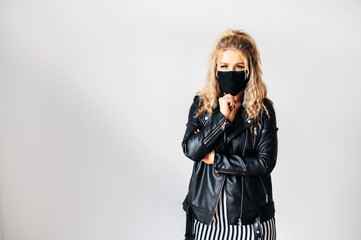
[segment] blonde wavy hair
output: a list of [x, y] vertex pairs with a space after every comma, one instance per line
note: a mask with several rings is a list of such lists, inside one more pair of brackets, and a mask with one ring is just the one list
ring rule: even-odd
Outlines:
[[220, 53], [229, 49], [234, 50], [242, 54], [247, 58], [248, 64], [247, 76], [249, 73], [249, 81], [244, 91], [242, 104], [246, 111], [249, 117], [255, 119], [254, 123], [252, 125], [251, 130], [256, 122], [259, 124], [260, 116], [260, 112], [263, 107], [269, 117], [268, 111], [263, 101], [266, 97], [274, 106], [274, 104], [271, 100], [267, 98], [267, 88], [262, 79], [261, 61], [258, 49], [254, 40], [250, 35], [243, 31], [235, 29], [228, 29], [222, 33], [213, 45], [208, 60], [208, 68], [206, 81], [202, 89], [196, 93], [200, 98], [200, 106], [197, 113], [194, 117], [197, 117], [206, 111], [211, 114], [213, 113], [213, 109], [218, 106], [218, 98], [222, 96], [223, 94], [220, 89], [216, 75], [217, 69], [217, 64]]

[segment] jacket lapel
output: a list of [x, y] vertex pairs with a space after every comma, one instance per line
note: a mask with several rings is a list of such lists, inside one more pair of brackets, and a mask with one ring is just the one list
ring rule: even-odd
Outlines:
[[235, 137], [250, 126], [254, 121], [254, 119], [249, 117], [246, 110], [245, 110], [243, 106], [241, 106], [238, 110], [234, 120], [232, 124], [227, 130], [226, 145]]

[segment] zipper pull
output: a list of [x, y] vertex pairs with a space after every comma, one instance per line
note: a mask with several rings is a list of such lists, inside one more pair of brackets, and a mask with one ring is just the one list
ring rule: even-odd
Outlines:
[[242, 222], [241, 218], [238, 219], [238, 223], [241, 227]]
[[253, 136], [254, 141], [253, 139], [253, 144], [252, 149], [254, 149], [256, 141], [257, 135], [257, 129], [258, 128], [254, 127], [254, 138]]
[[266, 194], [266, 203], [268, 203], [268, 194]]
[[217, 173], [220, 171], [214, 170], [214, 171], [214, 175], [217, 176]]

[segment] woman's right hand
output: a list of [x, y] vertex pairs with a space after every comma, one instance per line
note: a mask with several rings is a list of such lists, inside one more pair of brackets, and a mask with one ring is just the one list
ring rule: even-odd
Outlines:
[[220, 107], [220, 112], [224, 115], [226, 119], [228, 119], [231, 113], [231, 112], [235, 107], [235, 98], [230, 94], [226, 94], [218, 99], [218, 100]]

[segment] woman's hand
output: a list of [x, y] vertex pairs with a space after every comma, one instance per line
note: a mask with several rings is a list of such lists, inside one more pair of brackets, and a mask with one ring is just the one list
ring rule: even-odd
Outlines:
[[[214, 149], [204, 157], [201, 161], [205, 162], [207, 164], [212, 164], [214, 163], [215, 151]], [[201, 130], [197, 129], [198, 130], [194, 131], [195, 134], [199, 132]]]
[[215, 151], [214, 149], [204, 157], [201, 161], [205, 162], [207, 164], [213, 164], [214, 162], [215, 155]]
[[236, 102], [235, 107], [231, 112], [228, 118], [229, 121], [232, 122], [233, 122], [234, 119], [238, 110], [241, 106], [241, 102]]
[[220, 112], [224, 115], [226, 119], [228, 119], [232, 111], [236, 106], [235, 98], [230, 94], [227, 94], [222, 97], [221, 96], [218, 100], [220, 107]]
[[219, 98], [220, 110], [226, 118], [227, 119], [232, 123], [238, 110], [241, 105], [241, 102], [237, 102], [235, 101], [235, 97], [230, 94], [226, 94], [225, 96]]

